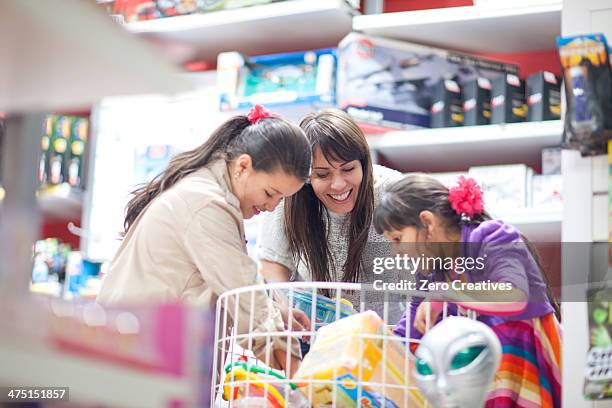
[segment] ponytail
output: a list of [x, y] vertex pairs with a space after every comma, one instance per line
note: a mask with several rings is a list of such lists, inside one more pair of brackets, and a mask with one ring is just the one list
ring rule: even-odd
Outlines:
[[301, 129], [285, 120], [277, 117], [268, 117], [252, 121], [246, 116], [241, 115], [227, 120], [201, 145], [194, 149], [177, 155], [171, 159], [165, 170], [148, 183], [132, 192], [133, 196], [127, 205], [124, 227], [126, 233], [141, 213], [153, 199], [176, 184], [181, 179], [219, 159], [229, 162], [243, 153], [251, 156], [254, 170], [272, 172], [279, 168], [302, 181], [306, 181], [310, 173], [311, 157], [309, 153], [309, 145]]

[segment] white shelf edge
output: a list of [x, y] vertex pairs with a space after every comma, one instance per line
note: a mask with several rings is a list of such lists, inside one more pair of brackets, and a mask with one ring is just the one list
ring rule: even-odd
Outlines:
[[493, 143], [497, 141], [510, 140], [516, 141], [551, 137], [549, 136], [560, 137], [563, 130], [562, 121], [529, 122], [506, 124], [447, 128], [423, 129], [400, 131], [392, 131], [380, 136], [370, 136], [368, 140], [371, 148], [382, 149], [417, 146], [450, 145], [465, 143], [477, 143], [488, 142]]
[[355, 11], [343, 0], [291, 0], [289, 1], [253, 6], [229, 10], [224, 10], [150, 20], [134, 22], [125, 24], [127, 30], [134, 33], [156, 33], [185, 31], [207, 27], [212, 27], [238, 23], [282, 17], [299, 15], [329, 10], [343, 9], [350, 13]]
[[503, 210], [497, 211], [493, 214], [498, 218], [507, 221], [512, 224], [542, 224], [561, 223], [562, 219], [562, 209], [548, 209], [527, 208], [520, 210]]
[[432, 24], [440, 24], [454, 22], [464, 22], [468, 21], [492, 19], [503, 17], [540, 14], [558, 12], [560, 13], [562, 9], [562, 2], [558, 3], [530, 6], [496, 8], [476, 5], [472, 6], [397, 12], [373, 15], [357, 16], [353, 18], [353, 29], [357, 31], [366, 31], [370, 29], [375, 29], [410, 26], [416, 26]]

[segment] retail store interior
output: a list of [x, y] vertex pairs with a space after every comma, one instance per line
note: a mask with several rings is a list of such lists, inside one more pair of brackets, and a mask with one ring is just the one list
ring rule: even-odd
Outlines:
[[[1, 0], [0, 5], [0, 307], [0, 406], [47, 407], [537, 407], [612, 407], [612, 157], [612, 0]], [[450, 254], [452, 267], [401, 269], [397, 250], [415, 256]], [[485, 257], [483, 275], [459, 270], [456, 260], [468, 254]], [[493, 296], [500, 282], [514, 286], [507, 300]], [[450, 286], [417, 284], [438, 276]], [[451, 282], [485, 283], [457, 288]], [[496, 253], [495, 238], [505, 248]]]

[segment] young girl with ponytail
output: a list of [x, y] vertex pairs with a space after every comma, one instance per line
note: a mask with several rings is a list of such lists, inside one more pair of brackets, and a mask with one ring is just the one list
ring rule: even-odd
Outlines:
[[[416, 272], [417, 288], [423, 282], [461, 282], [453, 288], [433, 294], [426, 300], [413, 299], [407, 319], [405, 314], [393, 331], [400, 336], [419, 339], [428, 327], [441, 319], [444, 301], [449, 302], [447, 314], [456, 314], [459, 307], [478, 312], [478, 319], [493, 328], [501, 341], [503, 354], [501, 363], [487, 398], [486, 407], [561, 407], [561, 393], [560, 328], [555, 314], [559, 310], [549, 290], [546, 278], [533, 245], [513, 226], [500, 220], [493, 220], [484, 210], [482, 192], [474, 180], [460, 177], [458, 186], [448, 189], [434, 178], [423, 174], [408, 176], [389, 186], [375, 212], [374, 221], [377, 230], [393, 243], [396, 252], [421, 257], [450, 259], [456, 261], [460, 258], [475, 260], [469, 268], [422, 270]], [[504, 289], [480, 290], [457, 290], [456, 287], [485, 287], [492, 283], [504, 283]], [[443, 285], [430, 285], [436, 287], [448, 287]]]
[[[136, 191], [128, 205], [125, 220], [125, 236], [104, 280], [97, 301], [104, 305], [131, 304], [178, 301], [214, 308], [218, 296], [228, 290], [256, 283], [256, 264], [246, 253], [243, 221], [263, 211], [272, 211], [281, 199], [297, 192], [309, 177], [311, 162], [309, 143], [300, 128], [278, 117], [272, 117], [262, 106], [257, 106], [246, 116], [237, 116], [223, 123], [201, 146], [174, 157], [165, 170], [152, 181]], [[250, 302], [239, 303], [238, 316], [232, 316], [238, 323], [238, 333], [249, 331], [250, 314], [254, 313], [254, 332], [270, 332], [283, 331], [284, 327], [280, 312], [262, 292], [256, 292], [257, 310], [250, 311]], [[259, 358], [265, 351], [265, 337], [254, 337], [253, 351]], [[286, 346], [279, 336], [273, 339], [274, 355], [278, 352], [284, 362]], [[234, 306], [228, 311], [234, 315]]]

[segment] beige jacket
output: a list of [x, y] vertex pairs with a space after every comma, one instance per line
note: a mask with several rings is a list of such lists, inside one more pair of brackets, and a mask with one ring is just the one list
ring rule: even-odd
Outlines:
[[[101, 305], [128, 305], [157, 302], [178, 301], [213, 308], [219, 295], [230, 289], [256, 284], [256, 264], [247, 254], [244, 236], [244, 226], [238, 198], [233, 194], [225, 160], [218, 160], [186, 177], [154, 200], [138, 218], [128, 231], [103, 281], [97, 300]], [[283, 331], [284, 327], [280, 313], [263, 291], [257, 291], [254, 300], [255, 308], [251, 309], [251, 295], [243, 294], [238, 301], [238, 310], [234, 302], [229, 302], [227, 306], [239, 334], [248, 333], [250, 326], [255, 333]], [[255, 337], [251, 346], [246, 341], [240, 344], [251, 349], [259, 357], [266, 350], [266, 337]], [[278, 336], [268, 341], [286, 351], [286, 335], [283, 340]]]

